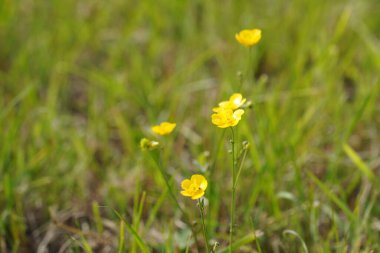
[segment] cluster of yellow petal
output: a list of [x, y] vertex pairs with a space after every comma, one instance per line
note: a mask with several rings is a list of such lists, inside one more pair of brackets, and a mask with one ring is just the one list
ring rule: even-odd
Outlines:
[[193, 174], [190, 179], [186, 179], [182, 181], [181, 185], [182, 189], [181, 194], [184, 196], [191, 197], [193, 200], [201, 198], [203, 196], [208, 185], [208, 183], [205, 177], [201, 175], [197, 174]]
[[163, 122], [159, 125], [158, 125], [151, 127], [151, 130], [155, 133], [161, 135], [166, 135], [171, 133], [174, 129], [176, 127], [176, 123], [164, 122]]
[[218, 110], [220, 108], [229, 109], [234, 110], [242, 106], [246, 101], [246, 99], [242, 97], [243, 96], [239, 93], [234, 93], [229, 99], [228, 101], [223, 101], [218, 104], [219, 107], [215, 108], [213, 108], [214, 111]]
[[241, 44], [247, 47], [250, 47], [256, 44], [260, 41], [261, 37], [261, 30], [257, 29], [251, 29], [253, 30], [245, 29], [236, 34], [235, 36], [236, 40]]
[[228, 109], [218, 108], [218, 112], [213, 114], [212, 115], [212, 123], [215, 125], [220, 128], [225, 128], [229, 127], [236, 126], [241, 119], [241, 117], [244, 113], [244, 110], [240, 109], [234, 111], [230, 109]]
[[213, 108], [214, 113], [211, 115], [212, 123], [217, 126], [217, 127], [222, 128], [232, 127], [237, 125], [241, 119], [241, 117], [244, 113], [244, 109], [237, 109], [240, 108], [246, 101], [246, 99], [242, 97], [242, 95], [238, 93], [236, 93], [232, 95], [228, 101], [223, 101], [218, 104], [218, 107]]

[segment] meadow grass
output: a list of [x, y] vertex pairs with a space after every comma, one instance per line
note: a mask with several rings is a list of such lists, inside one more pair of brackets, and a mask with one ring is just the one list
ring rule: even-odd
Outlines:
[[[0, 252], [197, 252], [191, 231], [170, 195], [165, 182], [150, 155], [139, 148], [139, 139], [151, 135], [149, 127], [167, 119], [176, 122], [178, 128], [169, 136], [159, 140], [166, 146], [161, 153], [163, 167], [172, 178], [171, 184], [178, 200], [199, 232], [199, 245], [203, 247], [199, 214], [195, 202], [179, 195], [181, 180], [197, 173], [205, 174], [209, 183], [205, 204], [205, 223], [210, 245], [218, 241], [217, 252], [228, 252], [231, 180], [230, 132], [212, 126], [210, 116], [214, 106], [238, 90], [243, 79], [242, 93], [252, 104], [237, 127], [236, 147], [241, 147], [243, 140], [250, 143], [237, 185], [235, 215], [234, 252], [297, 252], [380, 252], [380, 41], [380, 4], [377, 0], [354, 1], [301, 0], [289, 1], [207, 1], [193, 0], [131, 1], [69, 0], [63, 1], [1, 0], [0, 8]], [[262, 40], [250, 52], [236, 42], [234, 35], [244, 28], [260, 28], [263, 32]]]

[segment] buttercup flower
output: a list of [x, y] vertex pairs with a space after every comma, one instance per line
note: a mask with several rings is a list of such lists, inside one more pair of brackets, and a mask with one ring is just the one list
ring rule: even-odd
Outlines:
[[190, 197], [194, 200], [201, 198], [204, 194], [207, 187], [208, 183], [204, 176], [197, 174], [193, 174], [195, 175], [192, 175], [190, 180], [188, 179], [183, 180], [181, 184], [182, 189], [181, 194], [184, 196]]
[[140, 148], [143, 150], [153, 150], [159, 147], [159, 142], [147, 139], [148, 138], [144, 138], [140, 140]]
[[[230, 100], [221, 102], [218, 104], [220, 108], [229, 108], [233, 110], [237, 109], [243, 105], [246, 101], [246, 99], [239, 93], [235, 93], [228, 99]], [[219, 109], [214, 108], [213, 110], [215, 111], [215, 109], [217, 110]]]
[[225, 128], [229, 127], [236, 126], [241, 119], [241, 117], [244, 113], [244, 109], [238, 109], [234, 111], [232, 109], [228, 108], [219, 107], [213, 109], [215, 113], [211, 115], [212, 123], [218, 127], [221, 128]]
[[165, 135], [169, 134], [173, 131], [176, 126], [176, 123], [164, 122], [163, 122], [159, 125], [154, 126], [150, 129], [155, 133], [161, 135]]
[[251, 29], [253, 30], [245, 29], [236, 34], [235, 36], [236, 40], [241, 44], [247, 47], [250, 47], [256, 44], [260, 41], [261, 37], [261, 30], [257, 29]]

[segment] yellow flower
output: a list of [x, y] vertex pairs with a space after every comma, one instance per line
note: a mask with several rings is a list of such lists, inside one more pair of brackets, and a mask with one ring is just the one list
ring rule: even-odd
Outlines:
[[143, 150], [153, 150], [159, 147], [159, 142], [147, 139], [148, 138], [144, 138], [140, 140], [140, 148]]
[[236, 40], [241, 44], [247, 47], [250, 47], [256, 44], [260, 41], [261, 37], [261, 30], [257, 29], [251, 29], [253, 30], [245, 29], [236, 34], [235, 36]]
[[[229, 99], [228, 101], [224, 101], [219, 103], [219, 107], [224, 108], [229, 108], [233, 110], [237, 109], [243, 105], [246, 101], [246, 99], [239, 93], [234, 93]], [[214, 108], [214, 112], [215, 110], [217, 108]]]
[[201, 198], [203, 196], [208, 184], [208, 183], [204, 176], [197, 174], [193, 174], [195, 175], [192, 175], [190, 180], [188, 179], [183, 180], [181, 184], [182, 189], [181, 194], [184, 196], [191, 197], [193, 200]]
[[221, 128], [225, 128], [229, 127], [236, 126], [241, 119], [241, 117], [244, 113], [244, 109], [238, 109], [234, 111], [233, 110], [229, 108], [218, 107], [213, 109], [215, 113], [211, 115], [212, 123], [218, 127]]
[[175, 123], [163, 122], [159, 125], [158, 125], [151, 127], [151, 130], [155, 133], [161, 135], [165, 135], [169, 134], [173, 131], [176, 126], [176, 124]]

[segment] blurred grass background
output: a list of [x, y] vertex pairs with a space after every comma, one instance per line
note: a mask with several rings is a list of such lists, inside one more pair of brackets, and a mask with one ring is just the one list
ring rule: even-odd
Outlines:
[[[136, 238], [127, 232], [124, 239], [119, 233], [124, 227], [111, 209], [117, 209], [136, 230], [152, 252], [185, 252], [189, 231], [168, 195], [164, 184], [151, 160], [139, 148], [139, 139], [150, 135], [148, 127], [165, 120], [178, 122], [175, 134], [165, 138], [164, 161], [167, 171], [178, 181], [195, 173], [205, 173], [209, 178], [207, 226], [211, 238], [226, 247], [228, 239], [230, 179], [229, 135], [226, 131], [219, 153], [217, 145], [224, 132], [211, 124], [211, 108], [222, 100], [226, 100], [239, 86], [239, 72], [246, 73], [249, 51], [235, 41], [234, 34], [244, 28], [261, 28], [264, 38], [252, 49], [253, 67], [242, 92], [253, 104], [253, 109], [247, 111], [238, 127], [241, 140], [248, 140], [251, 145], [238, 187], [236, 238], [242, 238], [256, 230], [263, 252], [303, 252], [299, 236], [307, 245], [309, 252], [380, 252], [380, 201], [379, 197], [380, 155], [380, 40], [380, 2], [376, 0], [354, 1], [303, 0], [285, 1], [235, 1], [165, 0], [159, 1], [91, 0], [73, 1], [0, 0], [0, 252], [92, 252], [139, 252]], [[194, 203], [181, 197], [177, 195], [195, 221], [199, 215]], [[255, 242], [251, 242], [235, 252], [256, 252]], [[210, 173], [210, 164], [216, 159], [214, 170]]]

